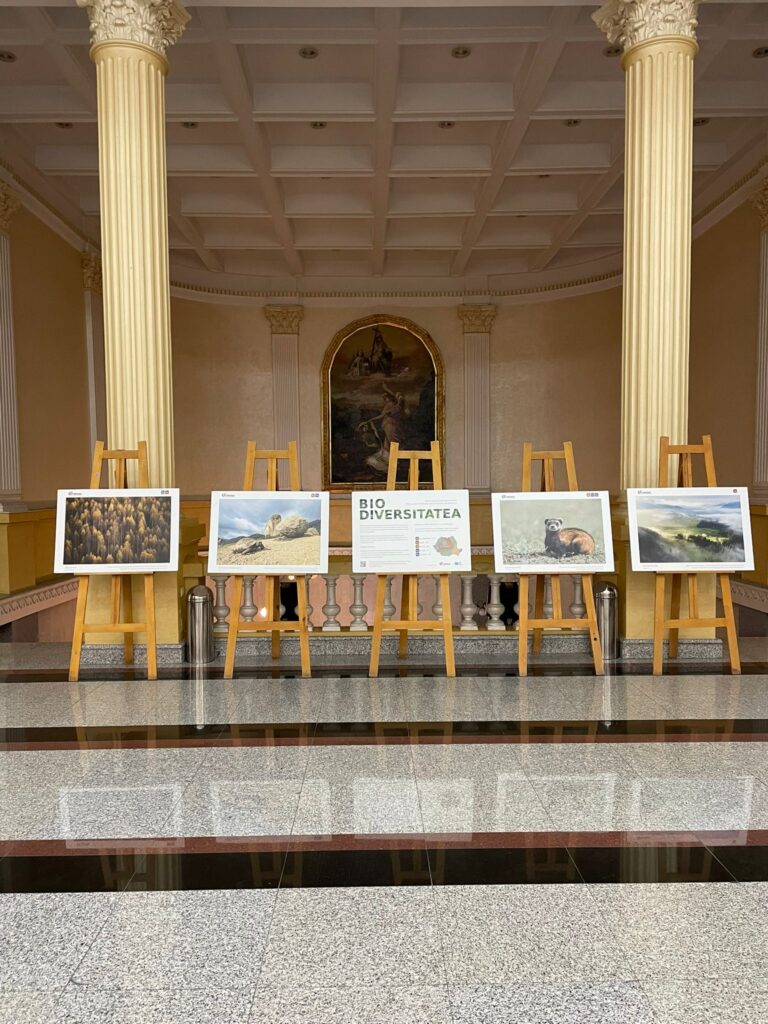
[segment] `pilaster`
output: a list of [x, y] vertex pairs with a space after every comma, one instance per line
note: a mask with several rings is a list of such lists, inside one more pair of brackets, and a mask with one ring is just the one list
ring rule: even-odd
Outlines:
[[462, 324], [464, 340], [464, 364], [465, 404], [464, 414], [465, 432], [465, 486], [471, 490], [489, 491], [491, 486], [490, 387], [490, 344], [491, 332], [497, 309], [494, 305], [465, 305], [458, 306], [457, 312]]
[[[295, 440], [300, 454], [301, 450], [300, 427], [299, 371], [299, 341], [300, 325], [304, 315], [304, 307], [298, 305], [276, 306], [269, 305], [264, 307], [264, 314], [269, 322], [271, 330], [274, 445], [276, 449], [284, 450], [290, 441]], [[282, 490], [290, 486], [284, 474], [280, 481]]]

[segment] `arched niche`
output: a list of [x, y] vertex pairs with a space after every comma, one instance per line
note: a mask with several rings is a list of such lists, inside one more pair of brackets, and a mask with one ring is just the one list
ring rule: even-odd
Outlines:
[[[443, 364], [437, 345], [426, 331], [408, 319], [384, 314], [378, 314], [351, 322], [335, 335], [325, 354], [321, 371], [322, 415], [323, 484], [327, 489], [345, 491], [362, 488], [383, 488], [386, 482], [389, 448], [392, 441], [399, 441], [401, 448], [413, 450], [428, 449], [432, 440], [443, 441], [444, 429], [444, 391]], [[423, 479], [429, 480], [427, 464], [422, 463]], [[403, 463], [401, 476], [404, 480], [407, 466]]]

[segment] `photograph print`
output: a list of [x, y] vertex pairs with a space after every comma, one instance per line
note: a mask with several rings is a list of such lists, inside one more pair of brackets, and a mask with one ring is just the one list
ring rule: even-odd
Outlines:
[[259, 574], [271, 575], [325, 573], [328, 565], [328, 494], [323, 492], [256, 491], [212, 492], [208, 573]]
[[613, 572], [614, 566], [608, 491], [574, 492], [520, 492], [492, 495], [494, 550], [496, 572], [509, 572], [529, 574]]
[[627, 489], [632, 567], [635, 571], [680, 572], [718, 571], [723, 572], [750, 570], [754, 568], [747, 488], [704, 487], [688, 488]]
[[58, 492], [55, 549], [55, 571], [59, 573], [142, 573], [178, 570], [179, 491], [175, 489], [94, 489]]

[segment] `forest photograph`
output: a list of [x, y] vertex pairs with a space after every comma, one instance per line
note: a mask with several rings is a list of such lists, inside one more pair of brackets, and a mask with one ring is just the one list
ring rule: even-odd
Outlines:
[[68, 495], [59, 506], [59, 521], [57, 525], [57, 554], [60, 553], [61, 571], [76, 568], [114, 567], [111, 571], [146, 570], [150, 567], [171, 570], [176, 559], [173, 525], [176, 514], [171, 493], [133, 494], [116, 491], [111, 493]]

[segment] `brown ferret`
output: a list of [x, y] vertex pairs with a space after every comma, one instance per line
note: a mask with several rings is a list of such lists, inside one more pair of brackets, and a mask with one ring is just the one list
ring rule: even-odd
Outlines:
[[558, 558], [579, 555], [595, 555], [596, 546], [594, 538], [587, 532], [579, 528], [563, 528], [563, 520], [558, 518], [546, 518], [545, 523], [545, 550], [551, 553]]

